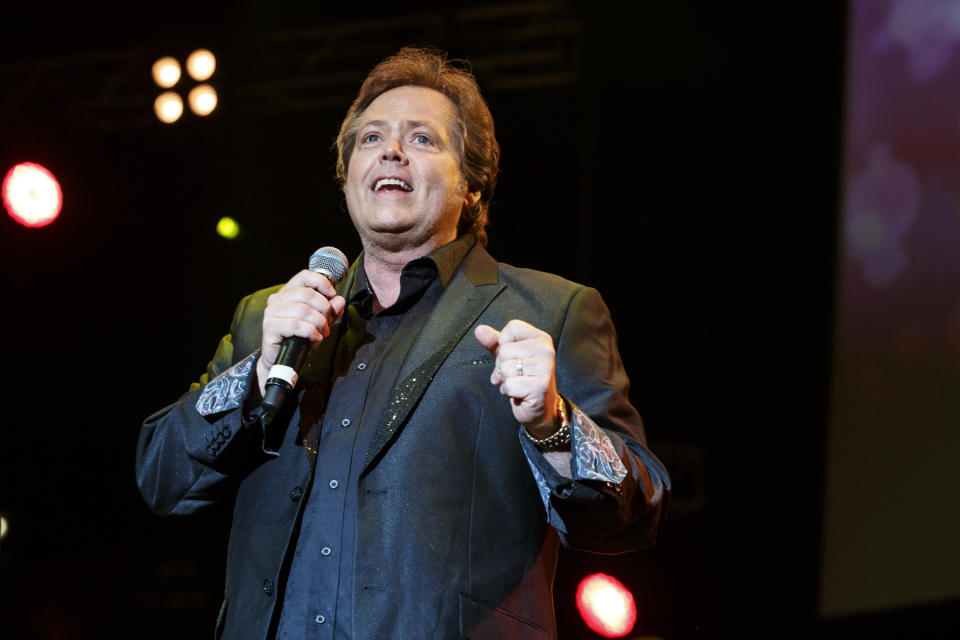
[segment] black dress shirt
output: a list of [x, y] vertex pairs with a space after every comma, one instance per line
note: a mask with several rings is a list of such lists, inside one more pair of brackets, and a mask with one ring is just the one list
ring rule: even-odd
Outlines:
[[[410, 346], [439, 299], [445, 286], [472, 244], [472, 238], [462, 238], [422, 258], [411, 261], [402, 270], [400, 296], [392, 306], [372, 315], [373, 296], [362, 267], [349, 295], [335, 351], [333, 375], [323, 417], [319, 417], [319, 438], [316, 444], [316, 464], [283, 592], [282, 611], [278, 626], [277, 640], [350, 639], [354, 615], [352, 603], [359, 476], [363, 459], [372, 439], [377, 416], [364, 408], [389, 394]], [[316, 425], [310, 440], [317, 440]]]

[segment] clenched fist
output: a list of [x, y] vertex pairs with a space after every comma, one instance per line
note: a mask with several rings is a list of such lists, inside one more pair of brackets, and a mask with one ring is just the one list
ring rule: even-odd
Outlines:
[[285, 338], [295, 336], [306, 338], [315, 344], [329, 335], [331, 325], [341, 317], [346, 304], [345, 299], [337, 294], [334, 285], [323, 275], [307, 270], [302, 270], [293, 277], [277, 292], [269, 296], [263, 318], [261, 355], [257, 363], [257, 376], [261, 394], [265, 394], [265, 384], [269, 376], [269, 372], [278, 357], [281, 343]]
[[551, 336], [528, 323], [518, 320], [510, 320], [500, 332], [487, 325], [477, 326], [474, 337], [497, 358], [491, 376], [491, 383], [500, 387], [500, 392], [511, 399], [511, 406], [515, 419], [522, 424], [533, 437], [540, 439], [545, 438], [554, 433], [558, 427], [556, 378], [555, 374], [556, 354]]

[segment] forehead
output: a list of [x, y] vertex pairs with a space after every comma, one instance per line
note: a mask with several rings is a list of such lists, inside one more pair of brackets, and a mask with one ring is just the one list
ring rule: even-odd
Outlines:
[[430, 124], [443, 128], [450, 129], [456, 120], [456, 108], [452, 101], [440, 92], [430, 88], [414, 86], [403, 86], [386, 91], [373, 100], [360, 117], [360, 126], [375, 120], [392, 123], [416, 122]]

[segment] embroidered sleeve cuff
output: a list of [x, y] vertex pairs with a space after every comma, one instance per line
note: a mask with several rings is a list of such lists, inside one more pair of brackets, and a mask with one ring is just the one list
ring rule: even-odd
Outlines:
[[[578, 480], [595, 480], [618, 486], [623, 482], [627, 475], [627, 470], [615, 449], [610, 437], [573, 403], [568, 404], [572, 407], [571, 420], [572, 452], [563, 452], [568, 458], [573, 457], [573, 478], [559, 472], [525, 435], [521, 429], [518, 435], [548, 516], [551, 514], [551, 496], [555, 495], [561, 499], [571, 496]], [[559, 526], [560, 519], [553, 526]], [[551, 523], [556, 519], [550, 517]]]
[[577, 407], [573, 406], [571, 425], [572, 429], [572, 446], [575, 456], [576, 479], [584, 479], [597, 480], [619, 485], [627, 475], [627, 471], [608, 435]]
[[201, 392], [195, 406], [198, 412], [203, 416], [207, 416], [237, 408], [241, 406], [246, 395], [248, 387], [251, 382], [251, 373], [254, 368], [260, 350], [258, 350], [230, 367], [208, 383]]

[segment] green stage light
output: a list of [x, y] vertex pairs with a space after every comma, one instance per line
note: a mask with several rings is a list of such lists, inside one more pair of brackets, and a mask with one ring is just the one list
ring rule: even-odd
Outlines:
[[233, 239], [238, 236], [240, 229], [236, 221], [229, 217], [223, 217], [217, 224], [217, 233], [223, 237], [229, 239]]

